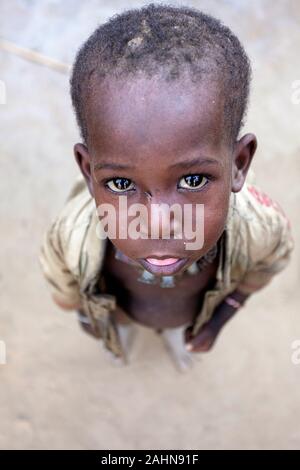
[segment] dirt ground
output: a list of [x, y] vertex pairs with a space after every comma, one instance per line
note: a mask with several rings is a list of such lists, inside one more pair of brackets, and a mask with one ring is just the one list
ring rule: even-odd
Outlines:
[[[291, 362], [292, 342], [300, 338], [299, 249], [297, 245], [291, 265], [267, 288], [251, 298], [246, 307], [224, 330], [214, 350], [202, 357], [193, 372], [182, 375], [175, 370], [158, 336], [142, 326], [136, 341], [133, 362], [124, 369], [113, 368], [102, 354], [100, 345], [79, 330], [74, 314], [62, 312], [52, 304], [38, 265], [37, 257], [42, 234], [63, 203], [77, 171], [72, 154], [72, 147], [78, 137], [68, 93], [68, 76], [24, 60], [0, 50], [0, 79], [6, 84], [7, 102], [1, 105], [0, 188], [1, 232], [0, 257], [0, 340], [6, 344], [7, 363], [0, 365], [0, 448], [18, 449], [229, 449], [278, 448], [291, 449], [300, 448], [300, 366]], [[299, 61], [300, 39], [300, 4], [295, 0], [256, 0], [185, 1], [220, 18], [238, 34], [252, 59], [254, 74], [251, 103], [244, 132], [256, 132], [259, 144], [254, 165], [258, 180], [263, 189], [281, 203], [291, 220], [295, 241], [299, 241], [300, 165], [300, 104], [292, 103], [292, 82], [300, 80]], [[70, 64], [78, 47], [98, 23], [127, 7], [144, 5], [144, 1], [31, 1], [3, 0], [0, 9], [1, 36], [20, 45], [34, 49]]]

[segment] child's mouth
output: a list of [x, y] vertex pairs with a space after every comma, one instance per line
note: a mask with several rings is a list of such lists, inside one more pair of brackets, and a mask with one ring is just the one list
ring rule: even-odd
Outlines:
[[187, 263], [188, 259], [186, 258], [165, 257], [157, 258], [152, 257], [148, 257], [140, 260], [140, 262], [146, 270], [156, 275], [166, 276], [170, 276], [175, 274]]
[[178, 258], [167, 258], [163, 259], [153, 258], [146, 258], [146, 261], [151, 264], [153, 264], [157, 266], [167, 266], [175, 263], [180, 259]]

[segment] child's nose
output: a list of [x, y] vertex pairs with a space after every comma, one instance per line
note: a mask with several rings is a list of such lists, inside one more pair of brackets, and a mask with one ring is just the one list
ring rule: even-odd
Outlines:
[[182, 223], [182, 212], [181, 207], [177, 202], [177, 204], [167, 201], [160, 197], [153, 196], [147, 205], [148, 221], [148, 238], [154, 238], [165, 239], [174, 238], [176, 234], [181, 233]]

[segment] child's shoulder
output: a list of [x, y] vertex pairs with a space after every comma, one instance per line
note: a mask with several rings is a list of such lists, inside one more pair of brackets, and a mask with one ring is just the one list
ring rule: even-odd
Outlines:
[[248, 229], [256, 232], [267, 235], [282, 229], [290, 230], [290, 222], [286, 214], [278, 202], [272, 198], [265, 192], [253, 181], [246, 181], [242, 189], [239, 193], [234, 193], [231, 199], [231, 209], [234, 214], [238, 216], [236, 222], [248, 226]]
[[256, 184], [255, 180], [247, 181], [239, 193], [232, 193], [231, 198], [228, 224], [232, 234], [233, 246], [233, 252], [238, 256], [247, 257], [249, 265], [253, 265], [267, 258], [271, 260], [272, 255], [279, 257], [281, 253], [286, 254], [291, 252], [294, 245], [291, 232], [290, 222], [282, 207]]
[[[82, 177], [78, 177], [72, 187], [62, 208], [46, 232], [42, 248], [44, 253], [51, 253], [55, 263], [62, 262], [71, 273], [77, 278], [82, 278], [88, 262], [91, 269], [94, 260], [98, 262], [101, 257], [101, 252], [102, 242], [97, 235], [97, 229], [98, 219], [95, 204]], [[49, 263], [49, 254], [46, 260]]]

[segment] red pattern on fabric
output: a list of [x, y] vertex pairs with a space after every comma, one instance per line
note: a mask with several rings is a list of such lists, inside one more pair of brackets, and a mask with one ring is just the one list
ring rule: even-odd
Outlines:
[[283, 216], [288, 222], [289, 229], [291, 226], [290, 221], [281, 207], [278, 203], [278, 202], [271, 199], [267, 194], [262, 191], [251, 185], [247, 185], [248, 190], [255, 198], [260, 204], [265, 206], [274, 208], [277, 212], [281, 213]]

